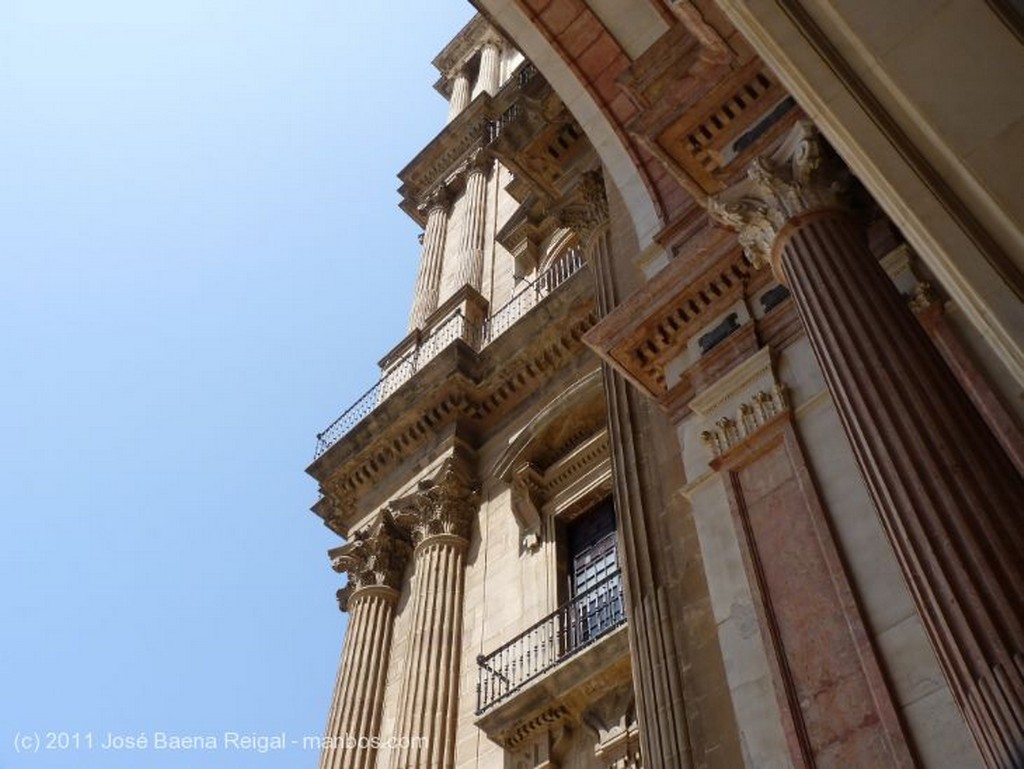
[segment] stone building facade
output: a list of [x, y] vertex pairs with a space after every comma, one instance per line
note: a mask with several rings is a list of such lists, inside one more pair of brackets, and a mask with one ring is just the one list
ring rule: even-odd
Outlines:
[[323, 492], [313, 511], [346, 541], [329, 554], [347, 581], [338, 601], [350, 617], [320, 767], [601, 768], [1024, 767], [1024, 523], [1022, 199], [1015, 191], [1024, 155], [1024, 92], [996, 74], [1024, 70], [1019, 15], [1012, 4], [951, 2], [884, 9], [860, 2], [691, 0], [476, 0], [479, 14], [437, 55], [438, 89], [449, 101], [448, 123], [400, 173], [402, 208], [424, 228], [408, 336], [382, 358], [380, 382], [320, 435], [311, 472]]

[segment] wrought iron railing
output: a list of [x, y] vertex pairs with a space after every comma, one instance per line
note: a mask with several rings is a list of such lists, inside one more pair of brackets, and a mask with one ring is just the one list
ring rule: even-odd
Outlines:
[[381, 378], [351, 406], [318, 435], [314, 459], [319, 457], [338, 441], [424, 366], [458, 337], [472, 343], [473, 334], [460, 309], [439, 325], [433, 328], [428, 336], [421, 340], [418, 345], [382, 370]]
[[616, 571], [587, 590], [568, 601], [552, 613], [489, 655], [478, 656], [477, 715], [481, 714], [490, 707], [524, 687], [529, 682], [590, 645], [626, 621], [620, 572]]
[[582, 252], [578, 247], [572, 247], [559, 257], [534, 282], [524, 281], [524, 287], [480, 326], [469, 323], [459, 309], [419, 340], [418, 345], [392, 363], [383, 368], [380, 380], [318, 435], [314, 459], [322, 455], [432, 359], [456, 339], [461, 339], [478, 351], [488, 345], [533, 307], [581, 269], [585, 262]]
[[577, 246], [573, 246], [551, 264], [535, 281], [523, 280], [523, 285], [508, 302], [492, 314], [484, 323], [481, 335], [483, 345], [489, 344], [509, 328], [528, 311], [580, 269], [585, 262], [582, 250]]
[[[525, 114], [521, 104], [518, 100], [518, 92], [526, 90], [538, 75], [536, 68], [528, 62], [524, 62], [516, 73], [511, 77], [502, 90], [503, 95], [513, 94], [510, 98], [516, 99], [501, 113], [496, 118], [484, 121], [483, 131], [486, 143], [490, 144], [495, 141], [504, 129], [521, 118]], [[504, 98], [498, 101], [506, 101]]]

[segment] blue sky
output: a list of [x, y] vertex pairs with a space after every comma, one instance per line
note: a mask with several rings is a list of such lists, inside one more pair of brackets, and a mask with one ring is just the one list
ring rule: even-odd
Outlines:
[[[429, 60], [474, 13], [468, 3], [390, 4], [311, 0], [3, 0], [0, 4], [0, 511], [3, 523], [0, 565], [0, 767], [315, 767], [313, 751], [108, 751], [99, 747], [109, 733], [318, 735], [323, 726], [340, 648], [343, 621], [332, 596], [342, 580], [330, 570], [324, 551], [338, 540], [308, 511], [317, 487], [302, 471], [312, 458], [314, 435], [375, 380], [375, 361], [402, 337], [418, 258], [417, 227], [398, 210], [395, 174], [443, 125], [446, 104], [430, 87], [436, 76]], [[46, 750], [47, 732], [79, 733], [81, 748]], [[44, 742], [39, 752], [16, 752], [18, 736]]]

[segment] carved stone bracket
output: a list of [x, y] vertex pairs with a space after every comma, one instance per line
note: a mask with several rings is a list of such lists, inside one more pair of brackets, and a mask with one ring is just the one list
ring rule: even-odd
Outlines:
[[468, 540], [472, 523], [479, 506], [479, 492], [471, 480], [470, 474], [462, 461], [455, 458], [448, 458], [434, 478], [420, 481], [418, 490], [410, 495], [390, 503], [388, 509], [397, 526], [406, 533], [416, 545], [430, 537], [438, 535], [452, 535]]
[[638, 769], [642, 767], [639, 732], [635, 708], [635, 700], [632, 690], [628, 688], [610, 694], [602, 698], [583, 715], [582, 720], [597, 736], [597, 742], [594, 748], [594, 753], [600, 765], [609, 769]]
[[[849, 184], [849, 174], [811, 123], [802, 122], [797, 124], [775, 153], [755, 159], [748, 169], [747, 178], [724, 192], [708, 198], [708, 213], [714, 221], [738, 232], [738, 239], [750, 263], [757, 269], [771, 262], [777, 236], [788, 221], [795, 217], [816, 211], [846, 207], [844, 197]], [[777, 275], [782, 280], [781, 270], [771, 264]]]
[[527, 462], [515, 469], [511, 481], [511, 505], [522, 534], [522, 545], [528, 552], [534, 552], [539, 548], [541, 540], [542, 524], [540, 512], [540, 497], [543, 487], [543, 477], [534, 465]]
[[346, 612], [351, 595], [364, 587], [379, 586], [399, 590], [403, 574], [411, 552], [411, 545], [386, 511], [379, 515], [373, 523], [357, 532], [348, 543], [328, 552], [335, 572], [348, 574], [348, 584], [337, 593], [340, 608]]

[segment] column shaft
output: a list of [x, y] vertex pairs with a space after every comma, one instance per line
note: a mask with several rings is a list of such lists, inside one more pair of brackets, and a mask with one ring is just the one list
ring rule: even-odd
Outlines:
[[484, 44], [481, 50], [480, 66], [478, 79], [482, 90], [492, 95], [496, 94], [500, 84], [500, 50], [494, 42], [489, 42]]
[[450, 122], [467, 107], [470, 101], [470, 95], [471, 91], [469, 77], [465, 71], [459, 71], [452, 80], [452, 90], [449, 102], [448, 122]]
[[420, 328], [433, 311], [437, 308], [441, 281], [448, 216], [446, 205], [435, 202], [428, 207], [420, 264], [409, 322], [409, 330]]
[[466, 174], [466, 182], [463, 221], [458, 255], [457, 276], [456, 286], [468, 285], [477, 290], [481, 290], [483, 274], [483, 253], [484, 249], [487, 179], [490, 161], [479, 157], [472, 162]]
[[400, 740], [391, 763], [392, 769], [451, 769], [454, 765], [455, 736], [463, 607], [465, 538], [449, 534], [441, 534], [426, 538], [416, 547], [413, 595], [413, 626], [405, 672], [401, 687], [401, 703], [396, 735]]
[[379, 734], [385, 684], [391, 645], [395, 604], [399, 593], [391, 587], [372, 586], [356, 590], [348, 600], [350, 618], [327, 728], [325, 744], [320, 761], [320, 769], [373, 769], [377, 751], [369, 742]]
[[[644, 426], [638, 403], [639, 396], [626, 380], [607, 363], [602, 363], [607, 404], [616, 508], [619, 520], [619, 539], [629, 622], [628, 629], [642, 753], [646, 766], [685, 769], [692, 765], [681, 674], [682, 661], [677, 654], [672, 620], [660, 577], [653, 573], [656, 531], [652, 531], [648, 517], [652, 512], [639, 468], [644, 464], [636, 438]], [[588, 260], [598, 278], [598, 311], [607, 312], [607, 288], [601, 285], [600, 276], [609, 270], [600, 263], [608, 258], [606, 234], [601, 234], [588, 249]]]
[[782, 228], [774, 247], [777, 265], [787, 281], [871, 495], [951, 688], [989, 767], [1003, 769], [1024, 767], [1024, 528], [1024, 485], [1019, 474], [988, 430], [933, 345], [866, 246], [861, 230], [851, 216], [839, 210], [820, 210], [793, 218]]

